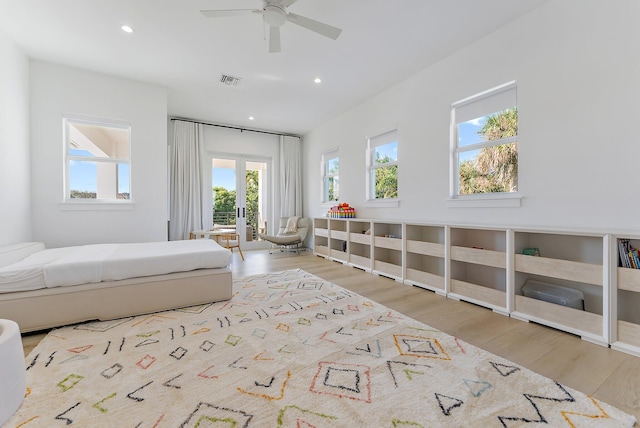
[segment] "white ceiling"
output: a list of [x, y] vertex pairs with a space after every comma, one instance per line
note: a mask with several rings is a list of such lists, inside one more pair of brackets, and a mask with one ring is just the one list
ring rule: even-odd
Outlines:
[[[168, 115], [249, 128], [296, 134], [302, 134], [358, 104], [384, 89], [430, 65], [544, 3], [549, 0], [299, 0], [288, 9], [292, 12], [344, 29], [335, 42], [287, 21], [281, 29], [282, 53], [269, 54], [265, 38], [266, 30], [259, 14], [222, 18], [206, 18], [199, 11], [203, 9], [253, 9], [262, 7], [262, 0], [0, 0], [0, 27], [32, 58], [157, 84], [168, 88]], [[227, 86], [218, 81], [222, 72], [243, 78], [237, 87]], [[126, 22], [136, 30], [133, 34], [125, 34], [119, 27]], [[312, 82], [317, 76], [324, 81], [319, 85]]]

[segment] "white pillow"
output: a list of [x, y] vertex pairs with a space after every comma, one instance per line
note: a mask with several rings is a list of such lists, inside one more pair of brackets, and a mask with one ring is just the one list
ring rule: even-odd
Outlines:
[[45, 245], [41, 242], [25, 242], [23, 243], [12, 244], [0, 247], [0, 267], [4, 267], [22, 260], [26, 257], [30, 255], [45, 249]]
[[288, 218], [286, 226], [284, 232], [285, 235], [293, 234], [297, 232], [297, 225], [299, 217], [297, 216], [292, 216]]

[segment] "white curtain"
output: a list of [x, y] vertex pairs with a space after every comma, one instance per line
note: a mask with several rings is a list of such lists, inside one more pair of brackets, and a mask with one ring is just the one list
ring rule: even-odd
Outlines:
[[204, 229], [206, 224], [206, 213], [204, 201], [205, 178], [203, 165], [204, 157], [203, 124], [174, 120], [174, 136], [170, 159], [170, 209], [169, 240], [176, 240], [188, 239], [190, 231]]
[[280, 150], [281, 174], [280, 178], [281, 192], [281, 208], [280, 217], [302, 216], [302, 188], [301, 165], [301, 142], [299, 137], [285, 136], [280, 136]]

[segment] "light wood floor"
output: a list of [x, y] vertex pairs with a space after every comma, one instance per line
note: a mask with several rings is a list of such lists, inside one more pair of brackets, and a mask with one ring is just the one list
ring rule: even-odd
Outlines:
[[[640, 420], [640, 358], [589, 343], [573, 335], [532, 323], [528, 323], [497, 314], [488, 309], [446, 298], [424, 289], [405, 285], [398, 282], [315, 256], [309, 250], [298, 255], [294, 253], [275, 253], [270, 255], [265, 251], [244, 251], [245, 261], [241, 260], [238, 253], [234, 253], [232, 265], [233, 276], [237, 277], [296, 268], [300, 268], [378, 302], [397, 311], [548, 377], [592, 396], [631, 414]], [[23, 342], [26, 355], [44, 337], [44, 333], [24, 335]]]

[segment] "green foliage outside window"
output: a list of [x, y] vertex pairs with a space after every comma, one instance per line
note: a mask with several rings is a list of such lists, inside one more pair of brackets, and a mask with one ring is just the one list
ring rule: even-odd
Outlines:
[[[212, 187], [214, 194], [213, 215], [214, 223], [230, 225], [236, 225], [236, 220], [235, 212], [236, 210], [236, 190], [230, 191], [223, 187]], [[258, 226], [257, 221], [259, 210], [259, 182], [257, 170], [250, 170], [246, 172], [246, 214], [247, 224], [252, 225], [256, 232]]]
[[[459, 194], [498, 193], [516, 192], [518, 185], [518, 147], [516, 141], [505, 144], [482, 148], [475, 158], [461, 162], [459, 166], [460, 184]], [[488, 116], [484, 126], [477, 132], [487, 141], [493, 141], [516, 136], [518, 135], [518, 115], [517, 108], [513, 108]]]
[[[398, 189], [397, 176], [398, 170], [396, 165], [391, 165], [387, 166], [381, 167], [375, 169], [375, 199], [392, 199], [398, 197], [397, 193]], [[376, 154], [376, 164], [385, 164], [391, 162], [390, 156], [381, 156], [377, 152]]]
[[257, 225], [259, 209], [259, 185], [258, 170], [250, 170], [246, 172], [246, 218], [247, 224], [253, 226], [254, 231], [258, 231], [258, 223]]
[[325, 161], [325, 168], [324, 185], [325, 193], [327, 200], [325, 201], [338, 201], [339, 197], [339, 157], [334, 157]]

